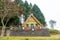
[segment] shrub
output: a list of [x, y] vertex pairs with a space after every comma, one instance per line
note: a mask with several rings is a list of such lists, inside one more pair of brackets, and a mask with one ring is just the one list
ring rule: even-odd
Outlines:
[[2, 26], [0, 26], [0, 29], [2, 29]]
[[57, 30], [50, 30], [50, 33], [53, 34], [59, 34], [59, 31]]

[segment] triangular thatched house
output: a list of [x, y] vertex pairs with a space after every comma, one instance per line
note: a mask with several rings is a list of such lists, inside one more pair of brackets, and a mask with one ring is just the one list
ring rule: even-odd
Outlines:
[[33, 14], [30, 14], [29, 16], [23, 24], [24, 31], [25, 30], [37, 30], [41, 29], [42, 25], [41, 22], [39, 22]]

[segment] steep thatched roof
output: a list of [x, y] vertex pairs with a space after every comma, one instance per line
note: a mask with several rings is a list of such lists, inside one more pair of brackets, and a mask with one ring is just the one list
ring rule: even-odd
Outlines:
[[24, 23], [24, 25], [31, 16], [38, 24], [42, 25], [41, 22], [39, 22], [33, 14], [30, 14], [29, 16]]

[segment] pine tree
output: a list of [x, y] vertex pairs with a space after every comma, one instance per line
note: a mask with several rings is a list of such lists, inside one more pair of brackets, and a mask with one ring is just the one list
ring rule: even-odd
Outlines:
[[23, 8], [25, 9], [22, 9], [26, 11], [22, 11], [25, 16], [25, 18], [26, 20], [28, 16], [32, 13], [33, 13], [36, 18], [45, 26], [46, 24], [44, 16], [39, 7], [35, 4], [32, 6], [31, 2], [29, 5], [27, 1], [26, 0], [23, 4]]
[[17, 0], [18, 4], [21, 4], [19, 5], [23, 4], [23, 1], [22, 0]]
[[25, 14], [24, 12], [25, 18], [26, 20], [27, 18], [31, 12], [30, 13], [32, 4], [30, 2], [30, 6], [26, 0], [24, 4], [25, 10]]
[[40, 9], [35, 3], [34, 6], [32, 8], [32, 12], [37, 19], [44, 25], [46, 25], [45, 19], [43, 14]]

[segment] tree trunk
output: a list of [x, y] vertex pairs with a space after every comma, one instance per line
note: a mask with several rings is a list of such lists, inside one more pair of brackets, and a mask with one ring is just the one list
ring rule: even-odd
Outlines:
[[5, 25], [2, 29], [1, 34], [1, 36], [4, 36], [5, 32]]
[[9, 20], [9, 17], [6, 21], [5, 26], [6, 26]]
[[2, 25], [3, 27], [2, 26], [1, 36], [4, 36], [5, 32], [5, 26], [3, 20], [1, 20]]

